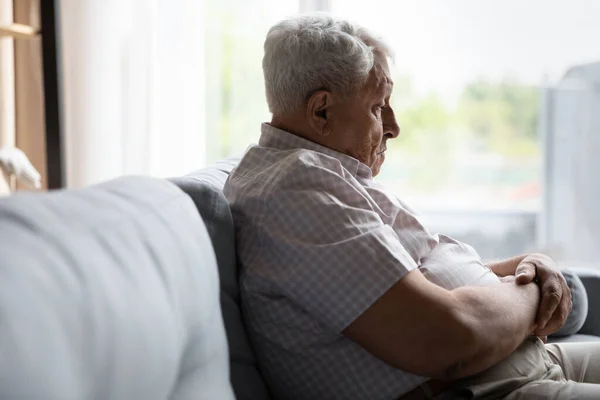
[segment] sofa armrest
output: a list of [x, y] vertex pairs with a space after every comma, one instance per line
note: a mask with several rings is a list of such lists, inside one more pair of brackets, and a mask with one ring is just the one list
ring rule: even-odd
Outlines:
[[584, 267], [570, 267], [567, 269], [577, 274], [586, 288], [588, 299], [588, 312], [586, 320], [583, 326], [578, 333], [592, 335], [600, 336], [600, 269], [596, 269]]

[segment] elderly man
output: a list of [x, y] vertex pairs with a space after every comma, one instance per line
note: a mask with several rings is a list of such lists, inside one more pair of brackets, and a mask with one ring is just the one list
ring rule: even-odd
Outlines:
[[401, 133], [389, 101], [394, 86], [387, 66], [391, 53], [383, 41], [357, 25], [325, 15], [295, 17], [276, 24], [267, 34], [263, 64], [268, 104], [274, 118], [263, 126], [259, 145], [249, 149], [226, 183], [225, 192], [233, 210], [240, 262], [242, 299], [248, 328], [265, 377], [277, 399], [348, 399], [491, 398], [553, 398], [600, 398], [600, 352], [600, 345], [544, 345], [540, 338], [561, 328], [571, 308], [570, 291], [551, 259], [542, 255], [522, 256], [484, 266], [474, 249], [443, 235], [429, 234], [409, 208], [374, 180], [385, 159], [386, 143]]

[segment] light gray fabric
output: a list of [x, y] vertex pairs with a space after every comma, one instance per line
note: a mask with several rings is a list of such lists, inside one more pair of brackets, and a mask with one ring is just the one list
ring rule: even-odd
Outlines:
[[[232, 267], [233, 248], [230, 226], [230, 214], [220, 192], [231, 170], [236, 166], [239, 159], [220, 160], [215, 166], [194, 172], [187, 177], [174, 179], [176, 183], [193, 198], [200, 212], [204, 218], [215, 247], [220, 266], [222, 292], [222, 306], [228, 335], [232, 365], [232, 380], [238, 399], [262, 399], [267, 397], [262, 380], [256, 369], [253, 353], [248, 344], [246, 337], [246, 331], [239, 316], [239, 290], [237, 286], [237, 268]], [[576, 335], [564, 338], [550, 338], [554, 342], [571, 341], [600, 340], [600, 336]]]
[[175, 186], [163, 180], [137, 177], [127, 177], [86, 189], [45, 194], [26, 194], [0, 200], [0, 399], [93, 400], [196, 400], [233, 399], [228, 373], [226, 341], [218, 298], [218, 276], [214, 256], [207, 232], [190, 199]]
[[577, 274], [585, 287], [588, 298], [588, 313], [584, 324], [578, 333], [590, 335], [600, 336], [600, 269], [577, 267], [569, 267], [568, 269]]
[[556, 343], [577, 342], [591, 342], [600, 341], [600, 337], [599, 336], [584, 334], [573, 334], [575, 335], [558, 337], [553, 336], [548, 338], [548, 343]]
[[588, 314], [588, 296], [585, 287], [575, 272], [567, 269], [561, 271], [571, 291], [572, 299], [572, 310], [563, 327], [557, 332], [551, 335], [555, 337], [562, 337], [577, 334], [584, 324]]
[[221, 282], [221, 305], [229, 344], [231, 367], [231, 381], [238, 400], [267, 400], [271, 398], [257, 366], [255, 356], [247, 335], [246, 329], [243, 322], [240, 307], [240, 296], [238, 282], [238, 271], [235, 246], [235, 238], [232, 218], [228, 203], [222, 192], [223, 186], [230, 172], [240, 159], [230, 159], [219, 162], [214, 166], [197, 171], [188, 176], [170, 179], [192, 198], [206, 225], [214, 247], [218, 263]]

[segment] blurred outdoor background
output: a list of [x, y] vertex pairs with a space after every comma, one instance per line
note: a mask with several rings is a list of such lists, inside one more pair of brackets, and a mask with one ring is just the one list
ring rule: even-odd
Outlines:
[[[548, 188], [553, 178], [551, 165], [558, 166], [561, 161], [545, 157], [550, 147], [546, 120], [554, 118], [548, 100], [571, 68], [600, 61], [600, 2], [592, 0], [553, 1], [431, 0], [394, 1], [390, 0], [333, 0], [308, 3], [313, 6], [359, 22], [384, 36], [395, 50], [393, 106], [402, 129], [400, 138], [392, 142], [379, 179], [417, 210], [431, 230], [444, 232], [473, 245], [487, 258], [501, 257], [532, 250], [547, 250], [558, 258], [566, 257], [560, 236], [575, 234], [563, 226], [550, 227]], [[208, 161], [242, 153], [248, 144], [258, 140], [260, 122], [270, 120], [264, 97], [261, 66], [262, 46], [268, 27], [284, 16], [292, 14], [307, 3], [296, 0], [266, 1], [244, 0], [206, 2], [206, 48]], [[553, 242], [551, 229], [563, 230]], [[600, 114], [600, 104], [594, 104], [595, 110]]]
[[[240, 155], [260, 137], [260, 123], [270, 120], [265, 97], [262, 69], [263, 42], [270, 27], [283, 18], [300, 13], [324, 11], [356, 21], [383, 36], [395, 50], [393, 106], [402, 130], [400, 137], [390, 143], [385, 165], [378, 178], [418, 213], [430, 231], [444, 233], [473, 245], [486, 260], [532, 251], [546, 251], [564, 265], [588, 265], [600, 268], [600, 133], [600, 0], [93, 0], [0, 0], [0, 24], [23, 23], [42, 33], [25, 39], [0, 38], [0, 120], [3, 134], [25, 151], [42, 174], [42, 187], [81, 187], [126, 174], [144, 174], [162, 177], [182, 175], [227, 157]], [[56, 28], [41, 29], [39, 8], [56, 10]], [[41, 35], [50, 50], [56, 47], [56, 61], [42, 56]], [[54, 151], [46, 161], [44, 140]], [[59, 67], [42, 74], [42, 64]]]

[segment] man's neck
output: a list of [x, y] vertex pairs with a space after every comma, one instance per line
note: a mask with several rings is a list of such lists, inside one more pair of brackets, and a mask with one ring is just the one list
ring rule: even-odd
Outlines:
[[273, 116], [270, 125], [278, 129], [285, 131], [313, 142], [328, 147], [320, 141], [318, 136], [312, 131], [311, 127], [307, 124], [303, 115], [295, 114], [296, 115], [280, 116]]

